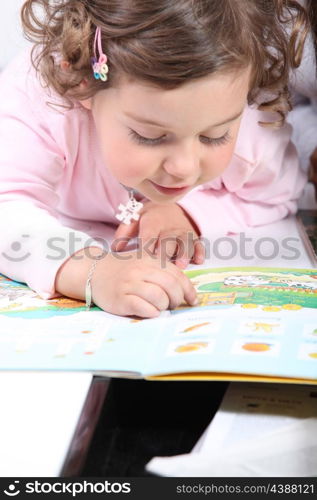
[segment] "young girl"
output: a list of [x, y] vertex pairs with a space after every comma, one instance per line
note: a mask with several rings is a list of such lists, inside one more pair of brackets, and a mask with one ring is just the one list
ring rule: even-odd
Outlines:
[[[296, 210], [296, 201], [305, 183], [290, 136], [290, 127], [282, 124], [289, 108], [287, 86], [290, 64], [297, 65], [306, 31], [305, 12], [296, 2], [287, 0], [142, 0], [27, 0], [23, 6], [22, 15], [25, 31], [35, 42], [33, 61], [37, 71], [31, 67], [29, 54], [13, 62], [1, 75], [0, 176], [1, 272], [14, 279], [26, 283], [46, 299], [61, 294], [95, 303], [103, 309], [115, 314], [154, 317], [162, 310], [175, 307], [184, 300], [195, 305], [195, 290], [180, 269], [191, 261], [202, 264], [204, 256], [199, 237], [212, 232], [238, 232], [249, 226], [273, 222]], [[101, 255], [101, 240], [105, 238], [107, 224], [118, 225], [118, 217], [122, 222], [116, 233], [117, 238], [139, 235], [147, 251], [117, 253], [126, 247], [122, 240], [113, 244], [113, 252]], [[167, 261], [163, 267], [154, 250], [176, 257], [176, 265]], [[295, 26], [289, 37], [288, 26]]]

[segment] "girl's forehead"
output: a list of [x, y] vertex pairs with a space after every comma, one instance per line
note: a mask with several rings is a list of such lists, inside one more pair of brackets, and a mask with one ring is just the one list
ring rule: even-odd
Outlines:
[[[247, 68], [238, 72], [217, 73], [206, 77], [191, 81], [181, 86], [169, 90], [163, 89], [146, 82], [134, 80], [122, 79], [117, 86], [100, 92], [94, 109], [103, 109], [105, 113], [113, 106], [118, 114], [128, 119], [149, 125], [173, 128], [176, 122], [194, 120], [207, 127], [215, 126], [238, 114], [244, 107], [249, 92], [250, 70]], [[213, 119], [211, 123], [210, 117], [212, 113]]]
[[175, 95], [185, 93], [194, 93], [198, 90], [220, 85], [230, 86], [249, 83], [252, 71], [250, 66], [246, 66], [232, 69], [226, 67], [223, 69], [206, 76], [195, 79], [190, 79], [186, 82], [178, 86], [174, 86], [173, 88], [166, 88], [155, 84], [150, 81], [134, 79], [124, 75], [120, 76], [117, 80], [117, 85], [113, 86], [120, 91], [133, 90], [148, 94]]

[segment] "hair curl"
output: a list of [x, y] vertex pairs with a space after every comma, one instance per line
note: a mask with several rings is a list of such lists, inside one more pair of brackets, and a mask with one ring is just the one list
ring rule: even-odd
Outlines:
[[[71, 102], [91, 97], [99, 90], [114, 85], [122, 74], [167, 89], [175, 88], [191, 80], [200, 78], [217, 72], [238, 70], [251, 65], [253, 71], [248, 99], [250, 104], [257, 103], [260, 109], [277, 112], [281, 118], [272, 124], [281, 126], [290, 107], [288, 88], [289, 68], [299, 66], [309, 25], [306, 12], [295, 0], [73, 0], [27, 0], [22, 7], [21, 16], [26, 37], [34, 43], [32, 61], [45, 83]], [[91, 64], [96, 26], [101, 27], [103, 48], [108, 57], [110, 71], [108, 81], [103, 83], [94, 79]]]
[[316, 63], [316, 69], [317, 67], [317, 5], [316, 0], [307, 0], [307, 10], [309, 15], [311, 27], [311, 29], [313, 37], [315, 49]]

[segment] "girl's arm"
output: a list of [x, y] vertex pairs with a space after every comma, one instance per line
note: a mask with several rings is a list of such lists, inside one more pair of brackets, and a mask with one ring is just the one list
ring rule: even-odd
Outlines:
[[45, 209], [37, 207], [34, 199], [13, 199], [13, 195], [18, 193], [11, 192], [12, 198], [9, 202], [2, 201], [0, 196], [0, 230], [1, 234], [0, 251], [0, 272], [14, 280], [25, 283], [46, 300], [60, 294], [55, 289], [55, 276], [59, 269], [68, 258], [79, 250], [90, 245], [100, 246], [99, 242], [95, 241], [85, 233], [64, 226]]
[[54, 280], [58, 269], [68, 257], [88, 244], [100, 246], [85, 233], [63, 226], [56, 216], [56, 208], [59, 202], [57, 187], [64, 173], [65, 162], [64, 153], [53, 138], [52, 127], [57, 127], [61, 120], [61, 113], [52, 113], [55, 117], [55, 122], [50, 122], [51, 127], [41, 118], [43, 109], [50, 109], [46, 102], [50, 96], [43, 97], [43, 90], [39, 84], [35, 84], [31, 73], [24, 72], [21, 61], [3, 72], [0, 78], [0, 92], [2, 96], [0, 106], [0, 272], [15, 280], [26, 283], [44, 298], [52, 298], [55, 294]]

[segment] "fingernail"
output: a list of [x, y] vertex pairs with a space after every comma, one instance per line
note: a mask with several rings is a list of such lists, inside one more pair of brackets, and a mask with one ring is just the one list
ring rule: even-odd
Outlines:
[[199, 301], [197, 297], [196, 297], [194, 301], [192, 303], [193, 307], [194, 306], [198, 305]]

